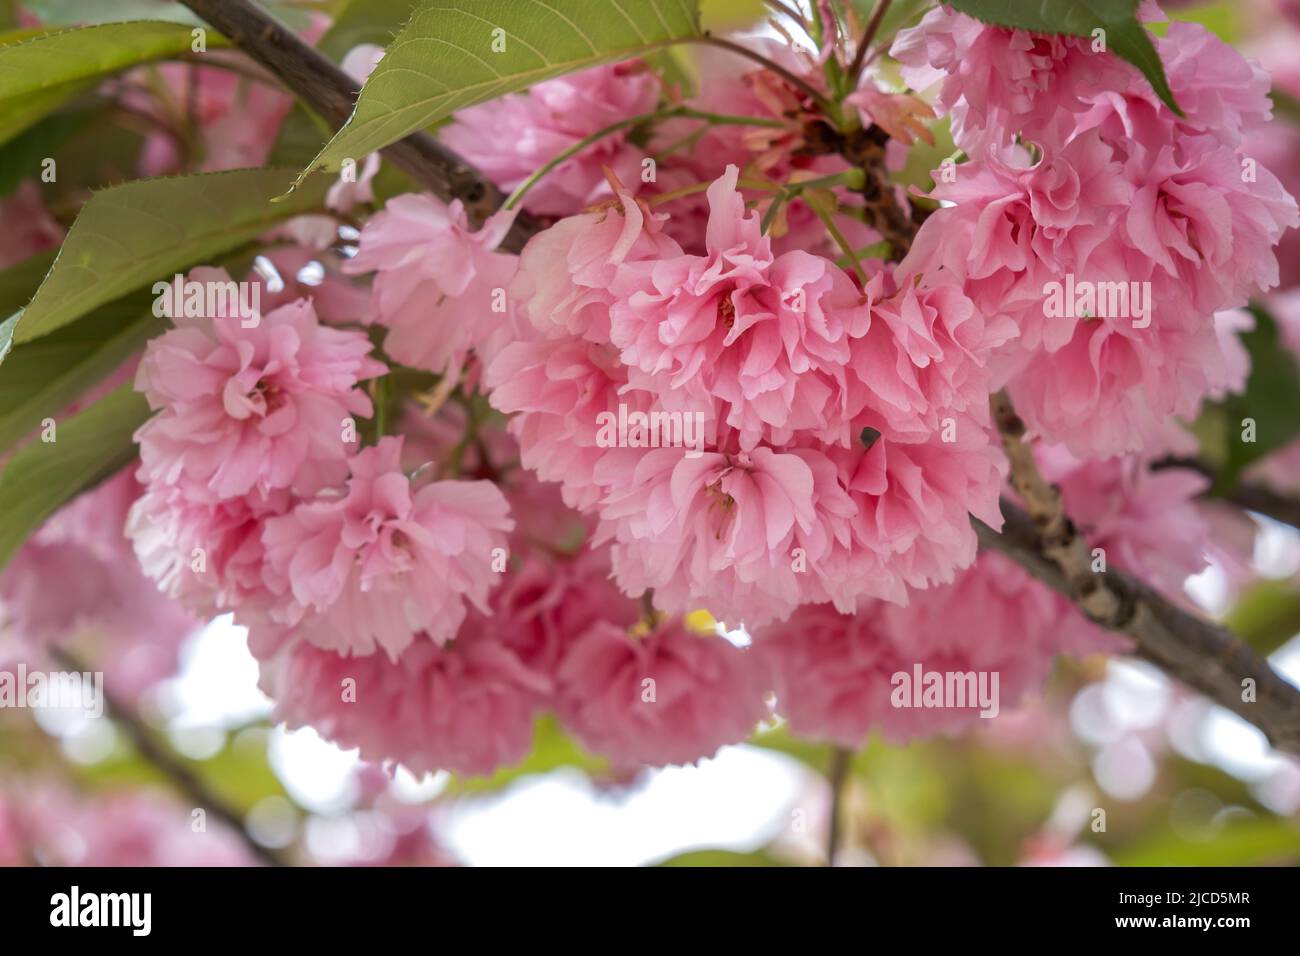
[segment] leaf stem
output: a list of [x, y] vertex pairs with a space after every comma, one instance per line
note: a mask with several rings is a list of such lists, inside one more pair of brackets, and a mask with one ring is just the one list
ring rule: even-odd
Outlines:
[[877, 34], [882, 21], [890, 6], [892, 0], [877, 0], [870, 19], [861, 37], [854, 57], [848, 70], [848, 75], [852, 81], [852, 85], [856, 87], [857, 81], [861, 71], [865, 66], [867, 50]]
[[840, 248], [858, 276], [864, 289], [869, 282], [864, 268], [854, 249], [834, 222], [833, 215], [816, 204], [810, 204], [810, 206], [822, 221], [832, 238]]
[[806, 81], [758, 52], [733, 41], [707, 33], [700, 36], [689, 38], [688, 42], [704, 43], [719, 47], [753, 60], [782, 78], [785, 82], [799, 90], [820, 107], [829, 115], [834, 112], [834, 105], [827, 97]]

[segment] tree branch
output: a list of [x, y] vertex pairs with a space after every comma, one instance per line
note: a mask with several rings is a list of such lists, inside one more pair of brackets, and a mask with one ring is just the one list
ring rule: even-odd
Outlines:
[[[180, 0], [184, 4], [233, 43], [237, 48], [274, 74], [312, 110], [338, 128], [351, 116], [359, 86], [343, 70], [250, 0]], [[446, 202], [461, 199], [471, 220], [476, 226], [500, 207], [503, 198], [496, 186], [455, 153], [428, 134], [420, 131], [386, 147], [382, 152], [387, 159]], [[522, 210], [500, 248], [517, 253], [542, 224]]]
[[[133, 711], [105, 688], [103, 692], [104, 714], [123, 730], [140, 756], [168, 778], [177, 791], [187, 798], [194, 806], [210, 812], [241, 838], [253, 855], [267, 865], [276, 866], [290, 865], [279, 853], [254, 841], [244, 826], [241, 814], [212, 790], [203, 779], [165, 747]], [[93, 671], [72, 653], [62, 648], [53, 647], [47, 652], [62, 667], [71, 672], [85, 673]]]
[[839, 852], [843, 833], [843, 805], [848, 774], [853, 755], [851, 751], [845, 747], [835, 746], [832, 751], [830, 765], [827, 779], [831, 790], [831, 801], [826, 854], [827, 866], [834, 866]]
[[[1115, 595], [1122, 612], [1111, 618], [1090, 617], [1099, 626], [1129, 635], [1135, 642], [1137, 655], [1258, 727], [1277, 750], [1300, 756], [1300, 690], [1276, 673], [1263, 657], [1222, 626], [1180, 608], [1142, 582], [1112, 568], [1104, 573], [1107, 589]], [[982, 548], [1005, 554], [1046, 585], [1068, 598], [1072, 590], [1057, 564], [1044, 554], [1032, 518], [1006, 499], [1001, 503], [1005, 522], [1001, 535], [980, 522], [974, 522]], [[1255, 701], [1243, 701], [1243, 681], [1249, 678], [1255, 682]]]
[[[1277, 749], [1300, 755], [1300, 691], [1275, 673], [1266, 661], [1226, 628], [1183, 610], [1139, 580], [1116, 570], [1093, 572], [1089, 547], [1064, 510], [1058, 490], [1044, 479], [1023, 436], [1025, 428], [1004, 392], [991, 397], [992, 410], [1011, 466], [1012, 485], [1025, 503], [1027, 512], [1004, 500], [1001, 504], [1006, 526], [1000, 536], [977, 521], [976, 526], [983, 547], [998, 550], [1020, 563], [1030, 573], [1074, 602], [1090, 620], [1102, 627], [1129, 635], [1137, 645], [1137, 654], [1257, 726]], [[1254, 700], [1243, 700], [1247, 678], [1255, 682]]]
[[1129, 613], [1118, 596], [1107, 587], [1103, 577], [1092, 571], [1092, 557], [1088, 544], [1065, 513], [1058, 489], [1046, 481], [1040, 473], [1031, 448], [1024, 440], [1025, 427], [1005, 392], [997, 392], [990, 400], [992, 411], [1011, 469], [1011, 483], [1025, 505], [1037, 531], [1042, 553], [1055, 564], [1068, 588], [1067, 595], [1092, 619], [1098, 621], [1119, 621]]

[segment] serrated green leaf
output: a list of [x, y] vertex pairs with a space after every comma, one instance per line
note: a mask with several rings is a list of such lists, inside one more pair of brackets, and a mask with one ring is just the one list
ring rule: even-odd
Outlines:
[[284, 169], [258, 168], [135, 181], [96, 192], [81, 210], [49, 272], [25, 311], [13, 335], [17, 344], [38, 338], [141, 286], [169, 280], [174, 272], [238, 247], [283, 220], [318, 208], [327, 185], [323, 176], [278, 203], [271, 201], [285, 191], [292, 172]]
[[0, 472], [0, 570], [5, 566], [33, 530], [67, 501], [128, 465], [136, 453], [132, 434], [150, 415], [146, 399], [125, 385], [80, 413], [57, 425], [54, 441], [35, 440], [13, 455]]
[[1036, 2], [1021, 0], [948, 0], [948, 4], [958, 11], [988, 24], [1040, 33], [1090, 37], [1095, 29], [1104, 29], [1107, 49], [1138, 68], [1146, 78], [1162, 101], [1178, 114], [1183, 115], [1169, 88], [1162, 64], [1150, 36], [1136, 17], [1140, 0], [1043, 0]]
[[[421, 0], [351, 0], [316, 44], [317, 50], [339, 64], [351, 50], [362, 43], [386, 47], [410, 17]], [[309, 111], [302, 103], [297, 103], [282, 125], [270, 155], [271, 163], [305, 165], [314, 157], [334, 132], [334, 128]]]
[[[166, 0], [24, 0], [23, 6], [43, 23], [60, 25], [77, 24], [95, 24], [139, 20], [161, 20], [197, 26], [203, 22], [195, 13], [180, 3]], [[311, 25], [312, 10], [295, 0], [270, 0], [258, 3], [294, 30], [303, 30]]]
[[154, 21], [137, 21], [89, 26], [44, 33], [0, 47], [0, 143], [7, 141], [76, 95], [113, 74], [130, 67], [190, 52], [192, 39], [189, 27], [174, 23]]
[[74, 400], [118, 368], [150, 338], [166, 329], [166, 322], [152, 315], [150, 296], [136, 294], [110, 304], [46, 336], [14, 348], [8, 361], [0, 369], [0, 455], [38, 427], [43, 418], [56, 417]]
[[[600, 4], [584, 0], [427, 0], [390, 44], [387, 53], [365, 85], [349, 121], [306, 169], [338, 170], [343, 159], [361, 157], [449, 116], [455, 111], [566, 73], [633, 56], [699, 35], [696, 0], [609, 0]], [[504, 41], [504, 50], [493, 52], [494, 42]]]

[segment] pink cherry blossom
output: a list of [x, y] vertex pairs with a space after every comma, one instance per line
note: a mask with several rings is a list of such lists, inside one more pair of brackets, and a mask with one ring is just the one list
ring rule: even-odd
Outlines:
[[270, 615], [323, 649], [365, 657], [380, 648], [394, 661], [420, 633], [441, 644], [454, 636], [466, 613], [465, 600], [486, 613], [488, 592], [496, 582], [493, 553], [506, 554], [505, 533], [513, 527], [503, 493], [492, 482], [436, 481], [415, 489], [400, 467], [401, 438], [388, 437], [350, 459], [346, 493], [330, 489], [265, 522], [266, 578], [270, 590], [280, 598]]
[[80, 496], [51, 516], [17, 553], [0, 576], [0, 630], [29, 645], [61, 644], [91, 636], [116, 663], [106, 678], [112, 690], [131, 697], [175, 672], [179, 645], [200, 624], [177, 603], [160, 594], [134, 558], [125, 531], [127, 515], [142, 490], [127, 469]]
[[[535, 84], [526, 92], [510, 94], [458, 112], [452, 123], [440, 131], [438, 138], [492, 179], [503, 191], [512, 191], [533, 172], [591, 134], [610, 125], [653, 110], [659, 92], [655, 76], [638, 61], [600, 66]], [[609, 192], [602, 168], [608, 167], [627, 183], [639, 179], [642, 152], [628, 143], [626, 130], [603, 137], [558, 166], [525, 196], [524, 207], [535, 213], [559, 216], [572, 215]]]
[[270, 597], [264, 583], [265, 549], [261, 538], [267, 518], [285, 513], [292, 501], [287, 490], [281, 489], [264, 498], [255, 494], [213, 502], [191, 501], [175, 488], [163, 485], [147, 489], [130, 509], [126, 529], [142, 571], [163, 592], [195, 614], [209, 615], [238, 609], [245, 615], [267, 606]]
[[[189, 500], [210, 502], [291, 487], [310, 492], [340, 479], [346, 472], [345, 460], [355, 439], [355, 416], [371, 416], [371, 401], [356, 383], [383, 373], [384, 365], [367, 355], [372, 346], [362, 333], [321, 326], [309, 302], [299, 301], [260, 315], [223, 314], [196, 318], [176, 316], [175, 327], [149, 343], [137, 372], [136, 387], [159, 413], [136, 432], [142, 458], [141, 479], [151, 485], [177, 485]], [[230, 278], [221, 270], [197, 269], [190, 273], [191, 282], [227, 282]]]
[[62, 241], [64, 230], [50, 215], [43, 202], [37, 184], [33, 181], [24, 181], [10, 196], [0, 199], [0, 219], [8, 225], [0, 239], [0, 268], [6, 269], [39, 252], [55, 247]]
[[548, 680], [525, 666], [504, 644], [484, 632], [482, 618], [473, 611], [455, 639], [443, 646], [421, 635], [394, 658], [380, 654], [346, 657], [275, 629], [250, 632], [250, 647], [261, 662], [261, 686], [276, 702], [275, 716], [293, 728], [309, 726], [344, 748], [359, 748], [363, 760], [396, 761], [418, 774], [443, 770], [479, 776], [524, 759], [532, 744], [534, 719], [552, 689]]
[[373, 312], [368, 321], [387, 327], [384, 350], [399, 363], [439, 374], [458, 374], [472, 350], [488, 361], [504, 342], [514, 337], [510, 303], [504, 291], [519, 264], [515, 257], [493, 251], [509, 230], [515, 214], [508, 212], [495, 213], [478, 231], [471, 231], [463, 205], [458, 199], [449, 206], [426, 194], [410, 194], [395, 197], [363, 227], [357, 254], [344, 267], [349, 274], [377, 272], [373, 284]]
[[195, 831], [190, 810], [156, 791], [113, 791], [84, 795], [52, 780], [9, 780], [0, 792], [0, 864], [81, 867], [215, 867], [257, 865], [243, 842], [230, 830], [216, 824], [209, 830]]
[[852, 280], [830, 260], [795, 250], [774, 258], [768, 238], [761, 235], [758, 214], [747, 211], [736, 186], [739, 171], [733, 166], [709, 187], [710, 216], [706, 232], [706, 256], [687, 255], [628, 263], [618, 270], [612, 289], [615, 301], [610, 311], [611, 339], [624, 363], [650, 376], [643, 387], [666, 391], [685, 389], [703, 409], [719, 400], [727, 424], [738, 431], [741, 448], [749, 449], [765, 437], [779, 443], [789, 441], [795, 430], [828, 428], [828, 406], [845, 404], [836, 400], [851, 337], [864, 334], [869, 315]]
[[712, 755], [723, 745], [741, 742], [767, 714], [765, 676], [756, 656], [716, 635], [698, 635], [678, 623], [662, 624], [641, 638], [603, 621], [590, 628], [572, 644], [557, 673], [557, 713], [565, 727], [591, 751], [609, 756], [618, 766], [687, 764]]

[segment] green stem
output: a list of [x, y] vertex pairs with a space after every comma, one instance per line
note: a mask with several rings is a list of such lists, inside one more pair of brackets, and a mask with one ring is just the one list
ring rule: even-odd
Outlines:
[[842, 256], [836, 260], [836, 264], [842, 268], [852, 268], [855, 262], [865, 259], [878, 258], [887, 259], [892, 251], [892, 245], [887, 241], [883, 240], [854, 250], [852, 256]]
[[375, 437], [376, 442], [388, 433], [389, 417], [389, 408], [391, 393], [391, 377], [389, 373], [373, 380], [372, 397], [374, 408]]
[[845, 186], [851, 189], [861, 189], [865, 181], [865, 174], [862, 169], [854, 168], [842, 172], [814, 179], [788, 183], [778, 192], [761, 223], [761, 233], [766, 234], [777, 215], [782, 204], [796, 198], [803, 190], [839, 186]]
[[868, 278], [862, 265], [855, 251], [843, 234], [835, 224], [832, 215], [820, 208], [818, 204], [809, 204], [825, 225], [828, 232], [844, 254], [851, 263], [854, 270], [858, 275], [864, 289], [868, 282]]
[[786, 125], [778, 119], [721, 114], [696, 110], [685, 106], [675, 106], [635, 116], [615, 122], [591, 134], [562, 151], [524, 180], [505, 201], [502, 208], [508, 210], [516, 207], [531, 188], [544, 177], [560, 165], [606, 136], [642, 124], [673, 118], [682, 118], [702, 121], [716, 125], [740, 125], [782, 128]]
[[[686, 186], [676, 190], [651, 197], [648, 202], [653, 207], [687, 196], [703, 192], [713, 185], [713, 181], [703, 181]], [[774, 193], [780, 193], [781, 189], [768, 183], [741, 179], [737, 182], [738, 187]]]

